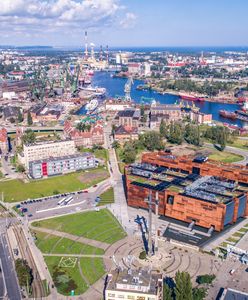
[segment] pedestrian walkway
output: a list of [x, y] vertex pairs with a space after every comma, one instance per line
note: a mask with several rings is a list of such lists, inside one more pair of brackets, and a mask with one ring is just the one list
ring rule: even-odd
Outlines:
[[30, 228], [36, 231], [38, 231], [49, 234], [54, 235], [65, 238], [67, 238], [76, 242], [80, 242], [84, 244], [85, 244], [105, 250], [111, 245], [108, 244], [103, 242], [90, 239], [83, 237], [78, 236], [71, 234], [51, 229], [38, 227], [33, 227], [35, 226], [30, 225]]

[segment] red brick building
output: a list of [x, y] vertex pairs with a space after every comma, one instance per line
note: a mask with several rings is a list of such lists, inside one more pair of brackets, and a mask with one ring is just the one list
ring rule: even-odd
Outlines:
[[94, 145], [101, 145], [104, 143], [103, 126], [101, 122], [97, 122], [96, 124], [92, 125], [90, 131], [86, 131], [84, 132], [80, 131], [74, 127], [72, 126], [71, 122], [67, 121], [66, 121], [64, 125], [64, 132], [65, 136], [70, 138], [70, 139], [75, 141], [76, 146], [91, 147]]
[[197, 225], [207, 228], [213, 227], [216, 231], [222, 231], [225, 225], [234, 223], [241, 217], [248, 216], [248, 169], [244, 167], [207, 161], [202, 158], [176, 157], [167, 154], [163, 152], [147, 153], [142, 156], [142, 162], [139, 164], [133, 164], [125, 169], [128, 204], [129, 206], [147, 208], [147, 203], [143, 200], [152, 192], [153, 199], [158, 198], [159, 202], [159, 214], [189, 223], [193, 222]]
[[3, 153], [7, 153], [8, 151], [8, 139], [7, 130], [5, 128], [1, 128], [3, 129], [0, 129], [0, 154]]

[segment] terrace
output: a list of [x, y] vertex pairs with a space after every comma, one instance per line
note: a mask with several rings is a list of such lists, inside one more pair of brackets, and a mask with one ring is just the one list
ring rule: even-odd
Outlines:
[[211, 176], [200, 176], [196, 174], [189, 174], [178, 169], [174, 168], [158, 167], [145, 163], [131, 164], [127, 170], [129, 180], [135, 185], [153, 190], [160, 191], [168, 190], [180, 194], [213, 203], [227, 203], [236, 197], [239, 197], [247, 191], [248, 191], [248, 186], [242, 184], [238, 184], [231, 180], [226, 180]]

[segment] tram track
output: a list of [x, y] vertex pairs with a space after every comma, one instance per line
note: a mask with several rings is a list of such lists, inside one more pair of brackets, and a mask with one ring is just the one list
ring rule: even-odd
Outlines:
[[23, 259], [25, 259], [32, 270], [33, 276], [32, 288], [32, 292], [31, 297], [35, 298], [36, 299], [41, 299], [46, 296], [46, 292], [41, 279], [40, 276], [39, 272], [36, 265], [32, 254], [30, 249], [25, 235], [22, 228], [20, 227], [16, 224], [13, 225], [13, 230], [18, 244], [20, 253]]

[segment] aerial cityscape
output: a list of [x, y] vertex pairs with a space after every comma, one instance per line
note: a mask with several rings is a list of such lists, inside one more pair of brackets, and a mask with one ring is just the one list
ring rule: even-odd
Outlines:
[[70, 299], [97, 300], [248, 300], [248, 76], [247, 3], [243, 0], [229, 1], [165, 0], [149, 1], [123, 0], [1, 0], [0, 7], [0, 237], [0, 299], [8, 300], [34, 299], [63, 300]]

